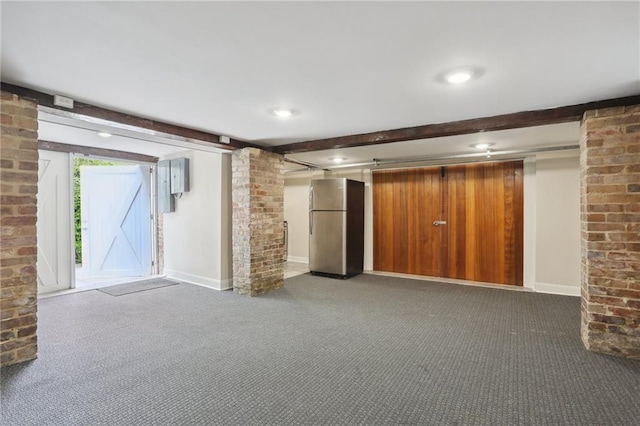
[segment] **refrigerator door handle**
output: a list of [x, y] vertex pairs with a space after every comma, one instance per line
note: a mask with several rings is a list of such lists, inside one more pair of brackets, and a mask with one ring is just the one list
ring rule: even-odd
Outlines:
[[310, 189], [310, 196], [309, 205], [310, 205], [309, 209], [311, 210], [315, 209], [314, 208], [313, 200], [314, 198], [313, 186], [311, 186]]
[[313, 233], [313, 213], [311, 210], [309, 213], [309, 232], [311, 236]]

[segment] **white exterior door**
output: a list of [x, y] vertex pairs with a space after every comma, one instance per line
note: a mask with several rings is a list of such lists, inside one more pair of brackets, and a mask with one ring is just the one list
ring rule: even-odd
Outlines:
[[129, 276], [143, 276], [151, 274], [151, 228], [152, 224], [150, 202], [150, 166], [136, 166], [81, 166], [81, 209], [82, 231], [82, 277]]
[[39, 150], [39, 171], [37, 205], [37, 260], [38, 292], [44, 293], [72, 288], [72, 243], [71, 180], [70, 155], [67, 153]]

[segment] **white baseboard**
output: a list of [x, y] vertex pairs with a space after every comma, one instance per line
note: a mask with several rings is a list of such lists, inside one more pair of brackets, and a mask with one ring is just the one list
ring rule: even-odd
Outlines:
[[308, 264], [309, 260], [308, 257], [307, 257], [288, 256], [287, 257], [287, 261], [299, 263], [304, 263]]
[[231, 289], [233, 286], [233, 280], [231, 279], [218, 280], [194, 274], [178, 271], [171, 270], [165, 268], [165, 273], [168, 278], [171, 278], [188, 283], [197, 285], [221, 291]]
[[554, 294], [558, 295], [575, 296], [581, 296], [581, 290], [579, 286], [572, 286], [555, 284], [536, 282], [534, 286], [534, 291], [540, 293]]

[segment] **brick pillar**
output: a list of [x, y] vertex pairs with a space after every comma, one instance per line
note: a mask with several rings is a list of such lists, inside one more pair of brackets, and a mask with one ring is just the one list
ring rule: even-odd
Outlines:
[[581, 195], [582, 325], [581, 329], [583, 342], [589, 350], [632, 358], [640, 359], [640, 106], [634, 106], [588, 111], [583, 118], [580, 141], [581, 157]]
[[236, 293], [252, 296], [282, 287], [284, 283], [284, 253], [283, 232], [284, 210], [283, 205], [284, 189], [283, 156], [253, 148], [245, 148], [234, 152], [232, 157], [233, 243], [233, 288]]
[[37, 253], [36, 238], [37, 184], [38, 180], [37, 121], [37, 104], [20, 98], [12, 94], [2, 92], [0, 100], [1, 123], [0, 140], [0, 316], [0, 365], [7, 365], [33, 359], [37, 356], [36, 318], [37, 302], [37, 286], [36, 265]]

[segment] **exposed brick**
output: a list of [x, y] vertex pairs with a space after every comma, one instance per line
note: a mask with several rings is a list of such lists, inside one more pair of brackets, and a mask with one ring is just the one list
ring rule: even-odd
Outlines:
[[20, 255], [37, 254], [37, 247], [35, 246], [22, 246], [24, 247], [20, 247], [17, 251], [17, 254]]
[[284, 270], [283, 225], [283, 197], [284, 191], [283, 168], [283, 156], [251, 148], [233, 151], [232, 167], [233, 249], [234, 290], [240, 294], [255, 295], [281, 287], [283, 283]]
[[15, 217], [7, 217], [0, 219], [0, 225], [5, 226], [18, 226], [31, 225], [35, 225], [37, 220], [37, 216], [19, 216]]
[[38, 169], [38, 162], [21, 161], [19, 163], [18, 169], [20, 170], [37, 171]]
[[36, 222], [37, 206], [38, 157], [37, 126], [37, 105], [31, 101], [20, 99], [17, 95], [1, 92], [2, 125], [0, 131], [2, 142], [0, 153], [0, 234], [2, 241], [0, 248], [0, 315], [2, 319], [0, 323], [0, 362], [2, 366], [35, 358], [37, 351], [36, 341], [37, 313], [37, 282], [36, 278], [37, 242]]
[[27, 326], [31, 326], [36, 324], [36, 319], [35, 315], [28, 315], [28, 316], [12, 318], [10, 319], [4, 320], [1, 322], [2, 330], [4, 330], [23, 327]]
[[585, 345], [589, 349], [614, 355], [640, 359], [640, 154], [640, 110], [640, 106], [610, 108], [585, 113], [581, 128], [581, 198], [582, 304], [582, 338]]

